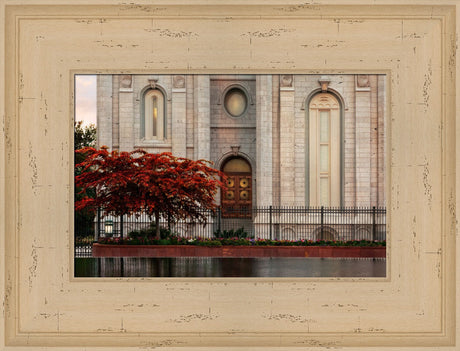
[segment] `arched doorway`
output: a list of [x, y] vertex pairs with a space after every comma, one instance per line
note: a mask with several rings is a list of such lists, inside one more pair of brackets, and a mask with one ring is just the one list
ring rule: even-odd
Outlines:
[[222, 165], [222, 171], [227, 177], [226, 185], [227, 187], [223, 194], [221, 202], [222, 216], [228, 218], [252, 218], [252, 173], [250, 164], [243, 158], [239, 157], [231, 157]]

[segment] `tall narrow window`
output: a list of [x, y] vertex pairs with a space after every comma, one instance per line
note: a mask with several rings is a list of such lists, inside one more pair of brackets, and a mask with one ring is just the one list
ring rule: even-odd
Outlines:
[[341, 197], [340, 178], [340, 106], [337, 100], [330, 94], [322, 93], [317, 95], [311, 100], [309, 108], [309, 171], [309, 185], [310, 205], [315, 206], [339, 206]]
[[326, 206], [330, 206], [330, 182], [331, 178], [330, 155], [330, 110], [320, 110], [319, 113], [319, 156], [318, 154], [320, 168], [319, 171], [319, 176], [320, 180], [319, 185], [319, 192], [320, 204]]
[[152, 120], [153, 124], [153, 136], [157, 136], [157, 131], [158, 113], [158, 100], [157, 96], [153, 96], [152, 98], [153, 106]]
[[157, 89], [151, 89], [147, 90], [143, 97], [143, 101], [144, 107], [141, 126], [141, 136], [146, 140], [163, 140], [165, 136], [165, 120], [164, 97], [161, 91]]

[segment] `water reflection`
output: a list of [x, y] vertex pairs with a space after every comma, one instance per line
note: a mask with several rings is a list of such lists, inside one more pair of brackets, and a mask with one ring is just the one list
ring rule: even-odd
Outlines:
[[386, 271], [386, 259], [318, 258], [232, 258], [198, 257], [150, 258], [75, 258], [75, 277], [385, 277]]

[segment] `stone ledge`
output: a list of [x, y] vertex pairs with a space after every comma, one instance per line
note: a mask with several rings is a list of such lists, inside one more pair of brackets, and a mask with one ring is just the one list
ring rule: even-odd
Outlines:
[[311, 246], [231, 246], [211, 247], [187, 245], [109, 245], [97, 243], [93, 245], [93, 257], [347, 257], [362, 258], [367, 257], [371, 258], [375, 257], [377, 258], [386, 257], [386, 247], [365, 247]]

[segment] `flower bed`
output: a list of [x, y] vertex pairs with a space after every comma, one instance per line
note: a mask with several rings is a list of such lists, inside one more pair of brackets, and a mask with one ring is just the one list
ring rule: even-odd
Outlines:
[[176, 236], [170, 236], [163, 239], [157, 239], [150, 237], [143, 237], [135, 238], [131, 237], [123, 238], [116, 237], [100, 238], [98, 243], [108, 245], [176, 245], [199, 246], [213, 247], [228, 246], [322, 246], [371, 247], [385, 247], [386, 241], [352, 240], [348, 241], [328, 240], [319, 240], [315, 241], [309, 240], [280, 240], [244, 238], [233, 237], [229, 238], [188, 238]]
[[93, 245], [93, 257], [99, 257], [386, 257], [386, 251], [385, 242], [359, 241], [278, 241], [262, 239], [240, 239], [236, 238], [224, 239], [190, 239], [174, 237], [168, 239], [156, 240], [152, 239], [149, 244], [141, 243], [137, 240], [113, 238], [101, 240]]

